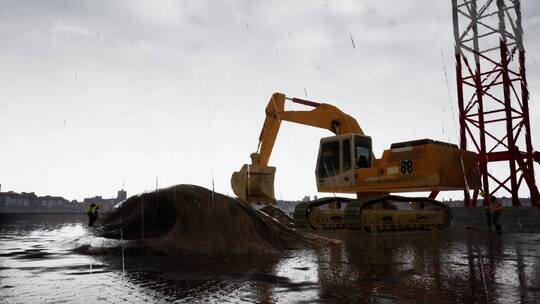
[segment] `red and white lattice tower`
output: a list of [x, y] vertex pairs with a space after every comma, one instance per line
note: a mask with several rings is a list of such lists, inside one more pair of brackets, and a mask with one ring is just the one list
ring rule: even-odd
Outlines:
[[[481, 174], [483, 190], [490, 195], [503, 196], [511, 196], [513, 206], [521, 206], [518, 196], [521, 189], [529, 188], [532, 205], [540, 208], [540, 195], [535, 182], [534, 169], [534, 162], [540, 162], [540, 153], [533, 150], [529, 117], [529, 96], [527, 86], [520, 0], [452, 0], [455, 46], [457, 86], [460, 128], [460, 148], [475, 151], [478, 155], [478, 162]], [[476, 206], [477, 192], [470, 200], [466, 192], [465, 206]]]

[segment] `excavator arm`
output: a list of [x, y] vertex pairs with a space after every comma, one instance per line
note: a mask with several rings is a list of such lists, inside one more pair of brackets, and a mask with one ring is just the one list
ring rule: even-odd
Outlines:
[[[319, 128], [326, 129], [337, 135], [345, 133], [349, 133], [364, 134], [358, 123], [354, 118], [332, 105], [305, 100], [297, 98], [289, 98], [281, 93], [274, 93], [265, 109], [266, 117], [259, 138], [259, 143], [257, 152], [251, 154], [252, 163], [243, 165], [240, 171], [233, 173], [231, 180], [231, 185], [234, 192], [242, 201], [249, 203], [260, 203], [271, 204], [275, 202], [274, 191], [274, 185], [275, 167], [268, 166], [268, 162], [270, 158], [279, 130], [282, 121], [287, 121]], [[299, 104], [305, 105], [313, 108], [312, 110], [304, 111], [285, 111], [285, 104], [286, 100]]]
[[[261, 166], [267, 166], [282, 121], [287, 121], [319, 128], [326, 129], [337, 135], [351, 132], [363, 134], [358, 122], [352, 117], [332, 105], [305, 100], [297, 98], [289, 98], [281, 93], [274, 93], [271, 98], [266, 108], [266, 117], [259, 138], [259, 145], [258, 152]], [[285, 101], [288, 100], [294, 103], [301, 104], [314, 108], [308, 111], [285, 111]]]

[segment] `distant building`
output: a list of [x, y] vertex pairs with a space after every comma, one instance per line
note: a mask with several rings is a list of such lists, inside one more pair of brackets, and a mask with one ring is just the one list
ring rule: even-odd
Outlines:
[[127, 199], [127, 193], [126, 191], [122, 189], [117, 192], [117, 197], [115, 198], [102, 198], [102, 196], [95, 196], [90, 198], [86, 198], [82, 201], [85, 206], [89, 206], [90, 204], [94, 204], [99, 205], [102, 210], [102, 211], [107, 212], [115, 205], [118, 203]]
[[123, 201], [127, 199], [127, 193], [126, 191], [122, 189], [123, 190], [119, 190], [117, 193], [116, 203], [122, 202]]
[[0, 192], [0, 213], [84, 213], [86, 209], [90, 204], [94, 203], [102, 207], [102, 211], [107, 212], [117, 203], [126, 199], [127, 197], [127, 192], [123, 189], [117, 192], [117, 197], [108, 199], [97, 196], [86, 198], [81, 203], [75, 200], [69, 201], [63, 197], [46, 195], [48, 196], [38, 196], [33, 192], [25, 193], [27, 192], [17, 193], [12, 191], [6, 192]]
[[[465, 205], [464, 204], [463, 200], [455, 200], [449, 199], [448, 201], [444, 201], [445, 203], [451, 207], [462, 207]], [[504, 207], [512, 207], [512, 202], [511, 197], [507, 197], [503, 196], [502, 197], [498, 197], [498, 199]], [[530, 198], [519, 198], [520, 203], [525, 207], [531, 206], [531, 203]], [[484, 203], [484, 198], [480, 197], [478, 197], [477, 204], [478, 207], [482, 207]]]
[[36, 196], [34, 192], [26, 193], [27, 192], [17, 193], [10, 191], [8, 192], [0, 192], [0, 212], [4, 213], [17, 212], [53, 213], [59, 212], [66, 213], [77, 213], [81, 211], [82, 204], [75, 201], [70, 202], [62, 197], [52, 196], [44, 196], [40, 197]]

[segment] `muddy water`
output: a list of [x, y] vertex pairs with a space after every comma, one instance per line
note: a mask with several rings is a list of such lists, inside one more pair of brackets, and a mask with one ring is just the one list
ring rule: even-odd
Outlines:
[[[0, 302], [23, 303], [64, 302], [68, 303], [121, 302], [238, 303], [340, 303], [540, 303], [540, 234], [504, 234], [500, 236], [474, 230], [443, 233], [371, 236], [348, 233], [333, 233], [328, 235], [345, 240], [343, 246], [313, 250], [287, 251], [278, 256], [229, 258], [216, 261], [202, 256], [183, 258], [145, 255], [127, 250], [123, 260], [117, 243], [93, 237], [86, 228], [84, 215], [0, 215]], [[78, 246], [107, 247], [106, 254], [84, 255], [75, 253], [72, 249]]]

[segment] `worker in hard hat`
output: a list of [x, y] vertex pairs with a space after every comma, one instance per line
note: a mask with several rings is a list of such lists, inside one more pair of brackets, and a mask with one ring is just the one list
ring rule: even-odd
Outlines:
[[89, 208], [86, 211], [87, 216], [88, 214], [89, 220], [88, 226], [91, 227], [92, 227], [99, 217], [98, 212], [99, 206], [95, 204], [91, 204]]
[[480, 193], [479, 193], [482, 198], [484, 198], [484, 206], [488, 229], [491, 230], [492, 222], [492, 217], [490, 209], [490, 205], [487, 202], [486, 198], [486, 194], [484, 191], [480, 191]]
[[488, 196], [486, 201], [486, 195], [483, 191], [479, 194], [485, 198], [485, 208], [488, 226], [491, 231], [491, 225], [494, 225], [497, 233], [499, 234], [502, 233], [502, 227], [500, 222], [500, 218], [503, 211], [503, 207], [500, 201], [496, 197], [492, 195]]
[[500, 218], [503, 211], [503, 207], [500, 201], [494, 196], [490, 196], [489, 199], [490, 209], [492, 216], [492, 222], [495, 227], [498, 234], [502, 233], [502, 227], [500, 222]]

